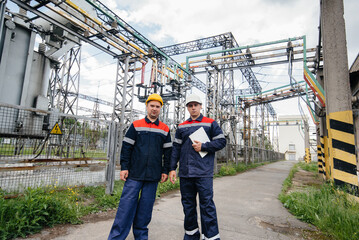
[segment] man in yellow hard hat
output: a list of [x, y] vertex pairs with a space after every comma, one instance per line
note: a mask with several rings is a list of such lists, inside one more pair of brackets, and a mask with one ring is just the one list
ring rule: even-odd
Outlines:
[[[121, 166], [120, 179], [125, 181], [117, 213], [111, 230], [108, 239], [111, 240], [125, 240], [132, 226], [135, 240], [148, 239], [148, 225], [151, 221], [153, 205], [155, 201], [156, 193], [158, 182], [166, 182], [168, 178], [170, 156], [171, 156], [172, 145], [169, 127], [158, 119], [160, 114], [163, 101], [160, 95], [154, 93], [150, 95], [146, 101], [147, 117], [133, 122], [124, 137], [121, 152], [121, 158], [120, 162]], [[141, 191], [141, 197], [138, 196]]]

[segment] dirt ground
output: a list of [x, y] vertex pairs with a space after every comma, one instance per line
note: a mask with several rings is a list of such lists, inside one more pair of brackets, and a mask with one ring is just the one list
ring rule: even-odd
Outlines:
[[[322, 178], [317, 175], [313, 173], [302, 170], [299, 170], [294, 176], [292, 183], [292, 188], [288, 191], [295, 191], [299, 189], [302, 189], [306, 186], [314, 186], [321, 185], [323, 182]], [[44, 228], [41, 232], [27, 237], [27, 239], [46, 240], [50, 240], [63, 235], [69, 229], [74, 227], [74, 225], [68, 224], [60, 224], [62, 225], [57, 225], [51, 228]], [[91, 214], [86, 216], [82, 218], [83, 223], [94, 223], [105, 220], [114, 219], [116, 213], [116, 209], [115, 209], [104, 212], [100, 212], [95, 214]], [[295, 235], [302, 235], [305, 239], [322, 240], [331, 240], [327, 237], [329, 236], [325, 236], [317, 231], [312, 231], [304, 232], [297, 228], [298, 233]], [[295, 229], [285, 226], [280, 227], [267, 222], [262, 222], [264, 228], [269, 228], [277, 232], [284, 233], [290, 233], [290, 236], [294, 234]], [[18, 238], [14, 240], [21, 240], [23, 238]]]
[[315, 174], [311, 172], [305, 171], [300, 169], [298, 172], [296, 172], [292, 180], [292, 186], [290, 190], [288, 191], [296, 191], [301, 189], [307, 186], [319, 186], [324, 183], [324, 181], [322, 177]]

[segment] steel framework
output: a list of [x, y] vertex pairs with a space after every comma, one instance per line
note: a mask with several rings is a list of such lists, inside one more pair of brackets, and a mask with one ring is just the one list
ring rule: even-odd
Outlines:
[[77, 107], [79, 91], [80, 72], [81, 46], [78, 45], [72, 48], [63, 56], [57, 61], [52, 63], [51, 76], [50, 74], [48, 96], [50, 101], [49, 102], [49, 108], [55, 108], [60, 109], [63, 113], [77, 115]]
[[[134, 114], [141, 113], [133, 109], [135, 97], [135, 88], [137, 88], [139, 101], [144, 101], [150, 93], [156, 92], [161, 94], [165, 102], [162, 117], [174, 129], [185, 118], [185, 109], [184, 102], [186, 95], [191, 88], [197, 88], [206, 95], [205, 111], [207, 116], [217, 119], [226, 134], [231, 152], [237, 160], [237, 146], [240, 132], [244, 140], [245, 162], [250, 161], [250, 155], [254, 156], [254, 150], [249, 148], [255, 136], [262, 136], [260, 146], [264, 149], [264, 119], [270, 115], [274, 118], [276, 114], [270, 102], [308, 93], [291, 83], [297, 89], [293, 91], [265, 96], [259, 83], [251, 68], [258, 66], [301, 61], [305, 58], [294, 58], [295, 55], [303, 54], [305, 50], [295, 50], [296, 44], [277, 48], [283, 52], [270, 55], [262, 55], [266, 50], [253, 51], [254, 46], [239, 47], [231, 32], [160, 48], [151, 42], [98, 0], [10, 0], [23, 9], [33, 14], [21, 13], [21, 21], [16, 19], [32, 33], [40, 34], [47, 50], [42, 53], [52, 64], [52, 74], [50, 79], [48, 95], [51, 108], [58, 108], [62, 110], [61, 116], [78, 114], [77, 110], [92, 111], [93, 123], [89, 140], [91, 147], [95, 142], [100, 128], [96, 118], [100, 118], [99, 103], [113, 107], [111, 125], [108, 122], [110, 131], [107, 157], [113, 169], [108, 172], [108, 180], [112, 181], [119, 151], [126, 128], [133, 120]], [[117, 61], [114, 101], [110, 103], [102, 100], [84, 95], [79, 92], [81, 45], [83, 41], [114, 57]], [[210, 49], [214, 51], [203, 54], [201, 59], [189, 62], [190, 58], [201, 56], [186, 56], [186, 66], [179, 64], [170, 57], [206, 49]], [[248, 83], [249, 89], [236, 89], [234, 71], [239, 70]], [[94, 101], [94, 109], [78, 108], [77, 103], [79, 98]], [[250, 114], [252, 106], [256, 106], [256, 127], [259, 131], [251, 133], [253, 126]], [[143, 72], [152, 62], [150, 84], [144, 84]], [[3, 24], [6, 1], [2, 1], [0, 6], [1, 28]], [[58, 143], [63, 148], [71, 149], [70, 143], [72, 139], [68, 138]], [[173, 121], [169, 118], [170, 101], [174, 101]], [[196, 77], [200, 74], [206, 74], [206, 82], [201, 81]], [[25, 145], [19, 141], [16, 152], [20, 152]], [[136, 84], [136, 78], [141, 71], [141, 84]], [[80, 132], [70, 129], [75, 139]], [[288, 59], [272, 60], [276, 57], [286, 57], [291, 54]], [[282, 43], [289, 43], [298, 39], [287, 39]], [[72, 119], [60, 124], [63, 125], [72, 123]], [[247, 94], [252, 94], [251, 99], [246, 98]], [[43, 26], [41, 21], [49, 23]], [[14, 20], [9, 14], [8, 19]], [[241, 120], [243, 128], [239, 125]], [[84, 127], [78, 131], [84, 131]], [[276, 49], [269, 49], [268, 52]]]
[[[58, 109], [62, 109], [63, 113], [77, 115], [77, 109], [79, 88], [80, 78], [80, 72], [81, 46], [77, 46], [72, 48], [64, 55], [62, 60], [62, 64], [59, 70], [61, 75], [61, 76], [55, 84], [55, 89], [50, 90], [54, 92], [57, 91], [57, 104]], [[71, 96], [67, 93], [74, 92], [75, 94]]]
[[[191, 84], [206, 94], [206, 101], [205, 110], [207, 115], [219, 121], [226, 134], [234, 133], [236, 135], [238, 119], [236, 116], [238, 112], [235, 100], [235, 94], [243, 96], [245, 92], [261, 94], [261, 88], [259, 83], [250, 67], [255, 62], [250, 59], [251, 55], [248, 50], [244, 55], [240, 49], [233, 52], [225, 52], [226, 49], [238, 48], [238, 45], [232, 33], [225, 33], [217, 35], [183, 43], [167, 46], [160, 48], [165, 53], [172, 56], [208, 49], [221, 48], [222, 50], [223, 61], [220, 66], [216, 65], [213, 60], [209, 60], [211, 55], [210, 52], [205, 60], [207, 65], [204, 70], [206, 77], [205, 91], [203, 91], [203, 82], [196, 78], [192, 80]], [[234, 88], [234, 76], [233, 71], [239, 69], [251, 88], [245, 90]], [[270, 104], [264, 103], [269, 113], [276, 118], [276, 112]], [[236, 145], [237, 137], [235, 136], [229, 141]], [[199, 74], [193, 70], [194, 75]], [[234, 57], [231, 55], [238, 55]], [[189, 70], [188, 66], [186, 69]]]

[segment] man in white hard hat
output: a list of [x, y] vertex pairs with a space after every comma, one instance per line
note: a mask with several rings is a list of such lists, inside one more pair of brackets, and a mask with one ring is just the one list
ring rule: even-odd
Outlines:
[[[200, 112], [202, 108], [202, 102], [199, 96], [193, 94], [186, 97], [186, 106], [191, 117], [179, 125], [175, 135], [172, 152], [169, 177], [173, 184], [176, 180], [176, 168], [179, 161], [179, 169], [181, 200], [185, 216], [184, 223], [184, 240], [197, 239], [195, 240], [203, 239], [220, 240], [215, 204], [213, 200], [213, 184], [214, 162], [215, 152], [225, 147], [226, 141], [224, 134], [216, 121], [210, 118], [204, 117]], [[208, 142], [201, 142], [196, 140], [192, 141], [189, 136], [202, 127], [209, 140]], [[201, 236], [197, 220], [197, 214], [196, 203], [197, 193], [199, 196], [202, 236]], [[202, 157], [199, 152], [201, 151], [208, 152]]]
[[124, 240], [128, 235], [132, 225], [135, 240], [141, 240], [148, 239], [148, 225], [151, 221], [153, 205], [155, 201], [158, 182], [165, 182], [168, 178], [169, 164], [172, 146], [171, 138], [168, 126], [158, 119], [163, 103], [161, 96], [157, 94], [151, 94], [146, 101], [147, 117], [133, 122], [124, 137], [121, 152], [121, 166], [120, 179], [125, 181], [119, 205], [115, 219], [108, 238], [110, 240]]

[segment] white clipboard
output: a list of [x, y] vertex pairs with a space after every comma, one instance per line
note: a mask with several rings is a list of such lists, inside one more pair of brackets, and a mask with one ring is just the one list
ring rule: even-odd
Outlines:
[[[210, 142], [210, 140], [207, 135], [203, 127], [200, 127], [199, 129], [192, 133], [189, 137], [191, 140], [193, 144], [195, 140], [200, 142], [203, 143]], [[199, 153], [202, 158], [209, 152], [201, 151]]]

